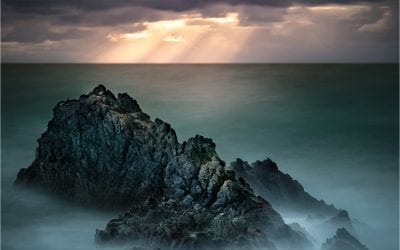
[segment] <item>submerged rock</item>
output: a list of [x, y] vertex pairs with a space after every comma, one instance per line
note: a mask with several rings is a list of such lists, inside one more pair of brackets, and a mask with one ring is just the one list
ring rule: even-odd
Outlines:
[[281, 247], [293, 249], [310, 249], [310, 243], [302, 233], [291, 229], [267, 201], [256, 195], [247, 183], [242, 179], [237, 180], [233, 171], [226, 169], [225, 162], [221, 160], [215, 150], [215, 145], [212, 140], [198, 135], [182, 143], [178, 142], [175, 132], [169, 124], [157, 119], [153, 122], [148, 115], [143, 112], [135, 100], [126, 94], [119, 94], [116, 98], [105, 86], [100, 85], [87, 95], [82, 95], [79, 99], [60, 102], [54, 109], [54, 116], [39, 140], [36, 157], [32, 165], [18, 173], [16, 185], [36, 185], [82, 202], [111, 206], [118, 205], [127, 205], [131, 207], [126, 213], [110, 221], [104, 230], [96, 230], [96, 241], [101, 242], [120, 242], [144, 240], [151, 246], [167, 246], [196, 248], [200, 246], [221, 247], [239, 247], [260, 246], [270, 249]]
[[344, 228], [341, 228], [336, 231], [336, 235], [334, 237], [327, 239], [325, 243], [322, 246], [322, 250], [369, 250], [366, 246], [361, 243]]
[[284, 173], [279, 170], [277, 164], [268, 158], [262, 161], [256, 161], [251, 164], [238, 158], [238, 159], [230, 164], [230, 168], [234, 170], [237, 176], [245, 179], [249, 183], [256, 193], [269, 201], [276, 208], [280, 211], [284, 211], [292, 213], [300, 213], [314, 217], [319, 217], [324, 218], [332, 216], [340, 212], [332, 205], [328, 205], [322, 200], [318, 200], [305, 191], [303, 187], [299, 182], [295, 180], [289, 175]]

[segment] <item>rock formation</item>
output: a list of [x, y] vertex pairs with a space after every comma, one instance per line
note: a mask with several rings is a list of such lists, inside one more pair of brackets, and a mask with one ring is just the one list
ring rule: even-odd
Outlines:
[[267, 201], [256, 195], [243, 178], [236, 179], [234, 172], [226, 169], [225, 162], [219, 158], [212, 140], [200, 136], [196, 136], [183, 143], [178, 142], [175, 132], [170, 125], [158, 119], [153, 122], [148, 115], [143, 112], [135, 100], [126, 94], [119, 94], [116, 98], [105, 86], [100, 85], [87, 95], [83, 95], [78, 99], [59, 102], [54, 109], [54, 116], [40, 139], [34, 162], [28, 168], [19, 170], [16, 185], [36, 185], [82, 202], [108, 206], [127, 205], [131, 208], [124, 214], [110, 221], [104, 230], [97, 230], [96, 237], [97, 242], [145, 241], [147, 245], [183, 247], [195, 248], [201, 246], [227, 247], [257, 245], [272, 249], [279, 247], [294, 249], [310, 248], [310, 243], [302, 233], [291, 229]]
[[290, 175], [282, 173], [278, 168], [276, 163], [268, 158], [266, 160], [253, 162], [252, 164], [242, 160], [238, 159], [230, 164], [230, 168], [234, 170], [237, 176], [245, 179], [251, 186], [256, 194], [257, 194], [268, 200], [279, 211], [284, 211], [288, 212], [301, 213], [315, 217], [330, 217], [340, 212], [332, 205], [328, 205], [322, 200], [318, 200], [306, 192], [301, 184], [297, 181], [292, 179]]
[[101, 84], [88, 95], [83, 95], [77, 100], [69, 100], [58, 103], [54, 109], [54, 117], [48, 124], [47, 131], [42, 134], [36, 154], [36, 158], [30, 167], [19, 172], [16, 183], [32, 183], [84, 202], [111, 203], [110, 205], [130, 203], [142, 200], [149, 196], [159, 196], [161, 192], [165, 167], [177, 153], [180, 147], [173, 129], [167, 124], [158, 119], [154, 122], [150, 121], [150, 117], [142, 112], [136, 101], [126, 94], [119, 94], [117, 98]]
[[346, 210], [340, 210], [340, 212], [336, 215], [332, 217], [323, 223], [320, 227], [323, 228], [330, 230], [329, 229], [335, 230], [338, 228], [343, 228], [347, 231], [353, 235], [356, 235], [356, 233], [354, 229], [353, 224]]
[[336, 231], [336, 235], [334, 237], [327, 239], [325, 243], [322, 246], [322, 250], [369, 250], [366, 246], [361, 243], [354, 237], [345, 229], [341, 228]]
[[[323, 200], [318, 200], [307, 193], [299, 182], [293, 179], [290, 175], [282, 173], [278, 168], [276, 163], [268, 158], [262, 161], [257, 161], [251, 164], [245, 161], [238, 159], [230, 164], [229, 168], [233, 170], [238, 177], [246, 180], [254, 190], [256, 194], [271, 202], [272, 206], [280, 212], [284, 212], [291, 216], [295, 215], [306, 219], [306, 223], [311, 232], [318, 232], [318, 236], [319, 240], [323, 240], [327, 237], [335, 233], [338, 228], [343, 228], [353, 236], [357, 236], [357, 233], [349, 216], [347, 211], [335, 208], [333, 205], [327, 205]], [[289, 225], [294, 230], [303, 233], [311, 242], [315, 242], [316, 239], [306, 231], [298, 223], [293, 223]]]

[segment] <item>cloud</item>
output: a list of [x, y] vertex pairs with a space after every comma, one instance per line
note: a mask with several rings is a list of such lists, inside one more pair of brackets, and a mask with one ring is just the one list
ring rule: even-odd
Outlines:
[[2, 9], [2, 41], [29, 42], [41, 42], [45, 40], [50, 40], [55, 41], [65, 39], [72, 39], [100, 33], [106, 33], [105, 36], [110, 33], [116, 33], [115, 31], [122, 33], [133, 33], [144, 30], [144, 23], [167, 19], [176, 18], [179, 14], [166, 11], [162, 11], [149, 9], [144, 9], [140, 7], [124, 8], [116, 8], [108, 10], [92, 11], [86, 11], [66, 8], [62, 13], [50, 15], [45, 15], [15, 12], [11, 9], [6, 10]]
[[185, 41], [183, 37], [179, 35], [169, 35], [165, 37], [164, 36], [163, 41], [173, 43], [180, 43]]
[[385, 9], [385, 10], [381, 18], [376, 21], [376, 22], [364, 24], [360, 27], [357, 29], [361, 32], [381, 32], [387, 30], [389, 27], [389, 23], [392, 15], [392, 11], [388, 8], [382, 8]]
[[240, 7], [238, 10], [240, 18], [240, 24], [244, 26], [259, 25], [263, 25], [267, 23], [278, 22], [280, 22], [284, 20], [284, 16], [287, 12], [287, 8], [275, 7], [265, 8], [261, 8], [257, 6], [252, 6], [245, 5]]
[[135, 39], [133, 40], [140, 39], [144, 39], [149, 37], [152, 35], [146, 30], [142, 30], [144, 31], [141, 31], [133, 33], [122, 33], [117, 34], [113, 33], [109, 33], [106, 37], [107, 38], [112, 42], [117, 42], [121, 40], [130, 40]]
[[2, 34], [2, 41], [7, 42], [25, 42], [34, 43], [46, 41], [57, 41], [71, 39], [80, 39], [83, 37], [90, 35], [90, 31], [80, 30], [79, 28], [71, 27], [55, 27], [48, 24], [48, 23], [33, 22], [29, 24], [23, 23], [19, 23], [10, 27], [3, 29]]
[[[44, 0], [3, 0], [2, 3], [13, 8], [18, 12], [27, 12], [45, 14], [51, 14], [58, 13], [60, 9], [68, 7], [75, 9], [88, 10], [100, 10], [111, 9], [121, 7], [133, 7], [131, 6], [150, 8], [159, 10], [182, 11], [205, 8], [207, 6], [217, 4], [226, 4], [234, 6], [239, 5], [273, 6], [287, 7], [295, 4], [313, 6], [313, 5], [336, 4], [352, 4], [366, 1], [354, 0], [322, 0], [317, 2], [312, 0], [229, 0], [205, 0], [201, 1], [195, 0], [172, 0], [168, 1], [156, 0], [89, 0], [82, 1], [72, 0], [54, 0], [50, 1]], [[381, 2], [378, 0], [369, 0], [372, 2]]]
[[[382, 24], [379, 14], [382, 10], [382, 6], [365, 5], [334, 5], [317, 7], [297, 6], [288, 8], [286, 13], [283, 17], [283, 21], [270, 23], [265, 25], [262, 32], [253, 32], [249, 40], [253, 41], [252, 45], [245, 48], [236, 55], [234, 60], [241, 60], [245, 62], [250, 62], [254, 61], [263, 62], [351, 62], [398, 62], [398, 39], [396, 35], [396, 28], [390, 25], [393, 21]], [[359, 28], [369, 23], [377, 24], [373, 30], [380, 33], [368, 32], [360, 32]]]
[[[207, 60], [207, 56], [213, 61], [233, 60], [238, 61], [276, 61], [280, 58], [284, 61], [306, 61], [318, 59], [322, 61], [345, 60], [351, 55], [354, 60], [382, 58], [386, 60], [392, 60], [398, 46], [398, 16], [397, 3], [390, 0], [380, 1], [326, 0], [317, 2], [309, 0], [290, 1], [264, 0], [218, 0], [214, 1], [176, 0], [167, 1], [145, 0], [100, 0], [96, 1], [56, 0], [50, 1], [2, 0], [2, 41], [7, 44], [3, 45], [3, 60], [19, 60], [24, 57], [28, 60], [44, 60], [47, 55], [50, 59], [80, 61], [98, 61], [100, 57], [108, 61], [118, 61], [118, 54], [124, 58], [124, 62], [145, 60], [150, 63], [153, 59], [158, 61], [183, 60], [187, 62]], [[106, 53], [113, 56], [101, 56]], [[208, 48], [214, 52], [207, 53]]]

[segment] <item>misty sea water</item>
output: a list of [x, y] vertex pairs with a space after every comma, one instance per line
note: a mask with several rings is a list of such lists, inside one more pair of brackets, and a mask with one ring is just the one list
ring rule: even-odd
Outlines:
[[351, 216], [375, 229], [374, 237], [359, 237], [370, 249], [381, 250], [398, 249], [399, 191], [398, 187], [399, 175], [398, 143], [399, 137], [399, 89], [397, 64], [218, 64], [191, 65], [90, 64], [1, 64], [1, 181], [2, 249], [96, 249], [94, 234], [96, 228], [104, 228], [106, 224], [116, 213], [83, 208], [44, 194], [31, 191], [14, 189], [12, 185], [20, 168], [26, 167], [33, 161], [38, 139], [52, 116], [52, 109], [60, 100], [76, 98], [90, 91], [98, 84], [103, 84], [114, 93], [126, 92], [136, 99], [141, 107], [153, 120], [158, 117], [172, 125], [181, 141], [197, 134], [212, 138], [217, 146], [217, 151], [222, 159], [229, 162], [238, 157], [248, 161], [261, 160], [268, 157], [277, 162], [280, 169], [299, 181], [311, 195], [348, 211]]

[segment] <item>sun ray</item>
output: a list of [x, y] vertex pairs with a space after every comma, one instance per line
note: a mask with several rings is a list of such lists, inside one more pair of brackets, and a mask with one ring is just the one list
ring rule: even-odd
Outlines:
[[97, 61], [118, 62], [151, 62], [164, 63], [182, 61], [206, 62], [211, 61], [218, 62], [231, 59], [251, 34], [250, 30], [239, 26], [238, 13], [231, 12], [222, 17], [203, 17], [197, 14], [188, 15], [184, 15], [179, 19], [164, 20], [153, 22], [145, 22], [141, 24], [144, 28], [144, 30], [119, 34], [111, 33], [105, 37], [112, 43], [108, 46], [112, 48], [99, 57]]

